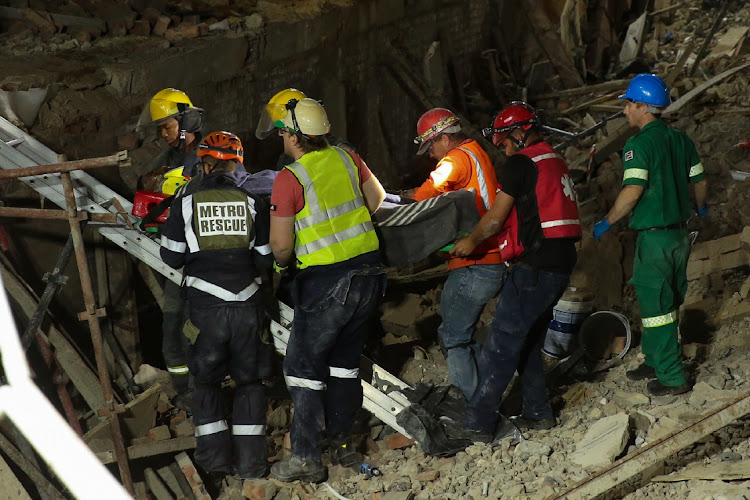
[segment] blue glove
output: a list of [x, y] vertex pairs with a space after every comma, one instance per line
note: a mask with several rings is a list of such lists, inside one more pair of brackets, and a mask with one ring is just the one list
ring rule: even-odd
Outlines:
[[707, 204], [704, 203], [704, 205], [696, 209], [696, 212], [699, 217], [704, 218], [708, 215], [708, 208]]
[[596, 241], [599, 242], [601, 237], [604, 233], [608, 231], [611, 226], [605, 218], [600, 221], [596, 223], [593, 229], [593, 235]]

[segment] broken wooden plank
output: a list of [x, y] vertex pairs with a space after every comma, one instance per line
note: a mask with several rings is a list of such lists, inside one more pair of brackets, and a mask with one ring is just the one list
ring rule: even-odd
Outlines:
[[[87, 29], [93, 29], [102, 32], [106, 32], [106, 22], [100, 19], [52, 13], [41, 11], [34, 11], [40, 16], [51, 19], [56, 25]], [[15, 20], [21, 20], [25, 19], [24, 14], [25, 9], [4, 6], [0, 6], [0, 19]]]
[[750, 61], [738, 66], [727, 70], [717, 75], [700, 85], [694, 88], [672, 103], [665, 111], [662, 115], [667, 115], [676, 112], [697, 96], [717, 83], [742, 70], [750, 66]]
[[620, 69], [625, 68], [637, 59], [640, 54], [643, 44], [647, 18], [647, 12], [645, 12], [629, 26], [618, 57]]
[[704, 415], [693, 423], [663, 438], [620, 459], [610, 467], [592, 475], [569, 488], [548, 498], [553, 499], [568, 500], [589, 499], [608, 491], [642, 472], [649, 467], [675, 454], [690, 445], [737, 420], [750, 414], [750, 392], [747, 392], [733, 401], [715, 410]]
[[186, 453], [182, 452], [175, 457], [180, 468], [188, 481], [197, 500], [211, 500], [210, 496], [207, 492], [204, 484], [196, 468]]
[[542, 0], [532, 0], [527, 2], [523, 11], [530, 27], [540, 47], [547, 57], [551, 61], [560, 77], [563, 84], [566, 88], [583, 85], [584, 81], [581, 75], [576, 69], [571, 55], [565, 50], [559, 32], [544, 12]]
[[[610, 100], [620, 94], [620, 91], [615, 91], [592, 99], [562, 111], [561, 114], [566, 115], [574, 113], [581, 110], [586, 109], [594, 105]], [[622, 110], [622, 106], [618, 106], [615, 112]]]
[[717, 480], [726, 481], [741, 480], [750, 478], [750, 460], [744, 460], [739, 462], [723, 462], [712, 464], [699, 464], [673, 474], [656, 476], [651, 479], [652, 482], [673, 482], [690, 480], [694, 479], [703, 480]]
[[[181, 438], [176, 438], [144, 444], [134, 445], [127, 448], [128, 459], [137, 459], [186, 450], [195, 448], [196, 444], [196, 437], [183, 437]], [[114, 453], [113, 450], [97, 453], [96, 454], [102, 463], [107, 464], [115, 462]]]
[[144, 476], [146, 484], [157, 500], [173, 500], [172, 496], [152, 468], [146, 468], [144, 471]]
[[[154, 424], [156, 416], [156, 408], [162, 387], [157, 382], [124, 406], [121, 417], [123, 424], [126, 428], [131, 438], [136, 438], [145, 436]], [[83, 438], [87, 443], [93, 439], [111, 439], [111, 435], [109, 431], [108, 420], [105, 419], [86, 433]]]
[[[104, 409], [104, 399], [98, 378], [93, 371], [71, 343], [67, 339], [54, 325], [50, 324], [47, 334], [48, 341], [53, 345], [55, 358], [78, 391], [92, 410]], [[9, 270], [2, 266], [0, 270], [0, 275], [6, 290], [19, 306], [28, 319], [36, 312], [38, 302], [23, 285]]]
[[717, 16], [712, 27], [704, 40], [704, 42], [697, 54], [696, 59], [687, 75], [691, 76], [694, 74], [700, 63], [705, 56], [709, 45], [722, 20], [726, 14], [730, 1], [731, 0], [724, 0], [722, 7]]
[[676, 63], [674, 67], [672, 68], [664, 79], [664, 81], [668, 88], [671, 88], [676, 79], [682, 72], [687, 61], [693, 50], [695, 45], [695, 41], [691, 40], [688, 45], [683, 48], [683, 52]]
[[558, 98], [569, 97], [584, 94], [592, 94], [600, 92], [611, 91], [618, 89], [624, 90], [630, 82], [630, 79], [622, 79], [618, 80], [614, 80], [597, 84], [589, 85], [568, 89], [537, 95], [530, 96], [535, 100], [551, 98]]
[[174, 495], [178, 498], [187, 498], [186, 492], [182, 488], [178, 479], [174, 472], [170, 466], [165, 466], [156, 470], [156, 472], [164, 483], [167, 485]]
[[727, 31], [718, 41], [717, 45], [713, 48], [707, 58], [723, 57], [724, 56], [733, 57], [737, 55], [747, 35], [749, 28], [745, 26], [738, 27], [730, 27]]
[[173, 461], [167, 466], [171, 471], [176, 479], [184, 496], [185, 497], [178, 497], [178, 500], [196, 500], [191, 488], [187, 479], [182, 472], [180, 465]]
[[6, 461], [5, 461], [0, 454], [0, 483], [2, 487], [3, 498], [18, 500], [31, 500], [31, 498], [21, 483], [10, 468]]
[[[0, 448], [3, 452], [28, 478], [32, 480], [38, 490], [40, 495], [44, 496], [46, 500], [65, 500], [65, 498], [39, 470], [37, 466], [30, 462], [4, 435], [0, 433]], [[3, 491], [10, 483], [6, 483], [1, 472], [0, 475], [0, 482], [3, 486]], [[16, 499], [12, 494], [6, 497]]]

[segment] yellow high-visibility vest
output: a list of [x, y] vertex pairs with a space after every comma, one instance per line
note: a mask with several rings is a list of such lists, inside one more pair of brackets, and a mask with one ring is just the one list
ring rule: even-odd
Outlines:
[[379, 242], [360, 187], [359, 171], [351, 158], [343, 149], [330, 147], [323, 150], [307, 153], [294, 163], [286, 167], [294, 174], [303, 187], [305, 202], [303, 209], [295, 215], [295, 253], [302, 269], [309, 266], [334, 264], [379, 249]]

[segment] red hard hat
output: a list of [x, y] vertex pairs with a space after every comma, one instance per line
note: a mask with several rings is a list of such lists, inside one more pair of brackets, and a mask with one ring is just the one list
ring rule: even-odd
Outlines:
[[531, 106], [524, 102], [520, 101], [514, 101], [498, 113], [493, 123], [493, 127], [483, 130], [484, 137], [491, 138], [493, 145], [498, 146], [503, 139], [515, 128], [520, 128], [524, 130], [529, 130], [533, 125], [537, 123], [536, 111]]
[[417, 125], [417, 131], [418, 135], [414, 140], [414, 144], [419, 144], [418, 155], [423, 154], [429, 147], [433, 139], [442, 133], [455, 133], [461, 130], [459, 119], [454, 113], [447, 109], [443, 108], [433, 108], [422, 115], [419, 119]]

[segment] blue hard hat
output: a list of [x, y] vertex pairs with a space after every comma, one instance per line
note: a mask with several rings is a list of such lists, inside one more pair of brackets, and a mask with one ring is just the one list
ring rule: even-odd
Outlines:
[[654, 74], [643, 73], [637, 75], [632, 79], [627, 88], [625, 94], [619, 96], [619, 98], [640, 102], [658, 107], [667, 107], [671, 102], [669, 91], [663, 80]]

